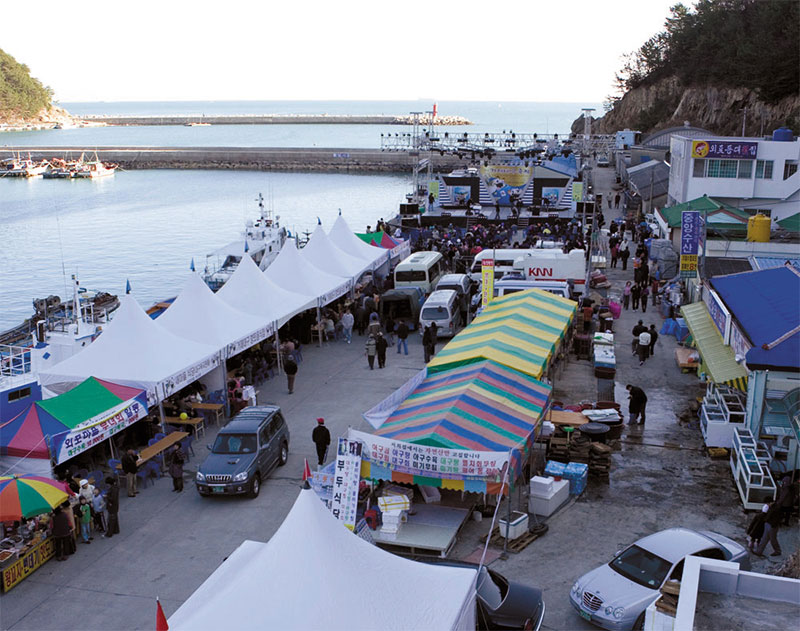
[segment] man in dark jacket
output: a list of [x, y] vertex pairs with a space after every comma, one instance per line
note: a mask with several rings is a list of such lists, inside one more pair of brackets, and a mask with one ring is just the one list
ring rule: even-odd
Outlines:
[[409, 328], [401, 318], [397, 326], [398, 345], [397, 348], [398, 355], [401, 351], [401, 346], [404, 350], [406, 355], [408, 355], [407, 339], [409, 332]]
[[655, 325], [651, 324], [648, 331], [651, 339], [649, 347], [649, 355], [651, 358], [654, 354], [654, 350], [658, 336]]
[[324, 424], [324, 418], [317, 418], [317, 425], [312, 432], [312, 439], [315, 444], [318, 457], [318, 462], [319, 466], [323, 466], [329, 445], [331, 441], [330, 432]]
[[127, 489], [129, 497], [133, 497], [138, 494], [136, 486], [136, 474], [138, 470], [138, 455], [134, 449], [128, 449], [125, 454], [121, 457], [121, 467], [127, 478]]
[[70, 538], [72, 534], [68, 516], [62, 507], [59, 506], [55, 508], [52, 529], [52, 533], [55, 543], [55, 553], [57, 561], [65, 561], [70, 549]]
[[115, 474], [107, 477], [105, 481], [108, 485], [105, 498], [106, 504], [106, 509], [108, 513], [108, 522], [105, 537], [110, 538], [115, 534], [119, 534], [118, 512], [119, 508], [119, 488], [117, 484], [117, 478]]
[[386, 363], [386, 352], [388, 347], [388, 343], [382, 332], [379, 331], [375, 339], [377, 357], [379, 368], [384, 368]]
[[645, 416], [647, 397], [643, 390], [641, 388], [628, 384], [626, 387], [630, 394], [630, 399], [629, 408], [630, 416], [629, 425], [633, 425], [637, 424], [637, 419], [640, 424], [644, 425], [645, 421]]
[[763, 557], [767, 542], [771, 543], [773, 550], [770, 556], [781, 556], [782, 551], [777, 537], [781, 522], [781, 513], [780, 504], [776, 501], [771, 501], [765, 518], [764, 532], [759, 544], [754, 550], [754, 554]]
[[430, 360], [432, 355], [431, 346], [432, 346], [431, 341], [431, 330], [430, 326], [425, 326], [423, 334], [422, 341], [424, 353], [424, 361], [426, 365]]
[[298, 367], [297, 364], [291, 356], [290, 356], [285, 359], [284, 364], [284, 370], [287, 376], [287, 385], [289, 394], [292, 394], [294, 389], [295, 378], [298, 371]]
[[643, 321], [639, 320], [637, 324], [633, 327], [632, 332], [633, 337], [632, 346], [632, 354], [636, 355], [638, 351], [638, 343], [639, 335], [643, 332], [647, 330], [647, 327], [643, 325]]

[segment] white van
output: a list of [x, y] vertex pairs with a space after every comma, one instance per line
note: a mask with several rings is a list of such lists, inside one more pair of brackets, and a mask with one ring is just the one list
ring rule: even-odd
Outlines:
[[422, 251], [413, 254], [405, 259], [396, 266], [394, 272], [394, 288], [409, 287], [420, 287], [425, 294], [432, 292], [444, 270], [443, 257], [439, 252]]
[[437, 290], [453, 290], [457, 292], [459, 306], [462, 313], [462, 320], [466, 322], [466, 317], [471, 295], [472, 282], [468, 274], [445, 274], [439, 280], [435, 288]]
[[424, 329], [432, 323], [437, 323], [437, 337], [450, 337], [454, 336], [461, 323], [461, 312], [456, 291], [452, 290], [439, 290], [433, 292], [423, 305], [420, 315], [420, 333], [424, 333]]
[[481, 268], [483, 259], [495, 259], [494, 272], [494, 276], [495, 280], [501, 279], [503, 275], [513, 270], [515, 262], [522, 258], [535, 257], [552, 257], [556, 251], [560, 252], [560, 249], [553, 248], [507, 249], [495, 249], [487, 248], [476, 254], [470, 272], [470, 276], [473, 281], [477, 282], [481, 280]]

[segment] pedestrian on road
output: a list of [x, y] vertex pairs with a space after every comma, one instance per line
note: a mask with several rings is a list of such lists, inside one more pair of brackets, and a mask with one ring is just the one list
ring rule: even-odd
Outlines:
[[169, 465], [169, 472], [173, 482], [173, 492], [182, 492], [184, 487], [183, 472], [183, 466], [186, 460], [185, 455], [180, 446], [180, 443], [176, 443], [170, 454]]
[[647, 329], [643, 324], [643, 320], [639, 320], [637, 324], [633, 327], [632, 332], [633, 337], [632, 346], [632, 354], [636, 356], [638, 348], [638, 343], [639, 335]]
[[650, 332], [646, 329], [640, 333], [638, 340], [637, 349], [640, 362], [640, 366], [642, 366], [649, 356], [649, 352], [651, 340]]
[[618, 247], [615, 243], [610, 249], [611, 259], [611, 267], [616, 269], [618, 257], [619, 251]]
[[767, 543], [771, 543], [773, 550], [770, 556], [782, 556], [780, 544], [777, 537], [781, 522], [781, 508], [778, 502], [773, 500], [768, 502], [769, 508], [766, 514], [764, 532], [761, 541], [754, 551], [757, 556], [765, 556], [764, 553]]
[[649, 356], [653, 357], [654, 353], [654, 349], [659, 335], [654, 324], [651, 324], [649, 330], [650, 337], [651, 339], [649, 349]]
[[317, 418], [317, 425], [312, 432], [312, 440], [315, 444], [318, 458], [318, 465], [323, 466], [331, 440], [329, 431], [324, 424], [324, 418]]
[[293, 394], [296, 375], [298, 371], [298, 366], [294, 359], [290, 356], [287, 356], [284, 362], [284, 370], [287, 376], [287, 383], [288, 393]]
[[409, 328], [401, 318], [397, 326], [397, 335], [398, 339], [397, 350], [398, 354], [401, 352], [401, 346], [404, 350], [404, 354], [408, 355], [407, 339], [409, 332]]
[[629, 309], [632, 287], [632, 281], [627, 281], [625, 286], [623, 290], [622, 301], [623, 299], [623, 307], [626, 311]]
[[640, 294], [641, 308], [643, 313], [645, 313], [647, 309], [649, 293], [650, 293], [649, 286], [644, 283], [641, 288]]
[[378, 332], [375, 342], [376, 346], [376, 350], [379, 368], [384, 368], [386, 363], [386, 352], [388, 347], [388, 343], [382, 332]]
[[422, 340], [424, 355], [424, 360], [425, 364], [429, 363], [432, 354], [431, 349], [431, 330], [430, 326], [425, 326], [423, 334]]
[[638, 423], [644, 425], [645, 421], [645, 417], [647, 397], [643, 390], [639, 387], [629, 384], [625, 386], [628, 391], [630, 399], [629, 406], [629, 410], [630, 416], [629, 425], [634, 425]]
[[67, 557], [71, 552], [72, 544], [74, 540], [70, 541], [72, 536], [72, 532], [68, 516], [65, 510], [61, 506], [57, 506], [54, 511], [52, 530], [52, 534], [55, 540], [55, 553], [57, 561], [65, 561]]
[[438, 326], [434, 320], [430, 325], [431, 337], [430, 341], [431, 347], [431, 358], [435, 353], [435, 348], [438, 341]]
[[620, 193], [617, 193], [614, 198], [615, 208], [618, 209], [619, 207], [620, 197]]
[[370, 371], [374, 369], [374, 365], [377, 348], [375, 335], [370, 333], [366, 341], [365, 346], [365, 353], [367, 357], [369, 367]]
[[137, 462], [140, 455], [132, 448], [126, 451], [121, 458], [121, 463], [122, 471], [126, 474], [127, 482], [127, 491], [129, 497], [133, 497], [138, 494], [137, 487], [136, 488], [137, 482], [136, 474], [138, 470]]
[[119, 503], [119, 488], [116, 475], [107, 476], [105, 481], [108, 486], [105, 498], [108, 515], [107, 525], [105, 537], [110, 538], [114, 535], [120, 533], [118, 517]]
[[352, 333], [355, 321], [355, 319], [349, 308], [348, 308], [344, 314], [341, 319], [342, 328], [346, 342], [350, 344], [352, 340]]
[[764, 504], [761, 509], [752, 519], [746, 530], [749, 539], [748, 548], [753, 553], [757, 545], [759, 545], [764, 533], [766, 514], [769, 509], [769, 504]]
[[622, 263], [622, 270], [625, 271], [627, 270], [627, 265], [630, 254], [627, 241], [623, 241], [623, 242], [620, 246], [620, 256]]
[[632, 310], [638, 310], [641, 291], [641, 287], [637, 284], [634, 284], [631, 290]]

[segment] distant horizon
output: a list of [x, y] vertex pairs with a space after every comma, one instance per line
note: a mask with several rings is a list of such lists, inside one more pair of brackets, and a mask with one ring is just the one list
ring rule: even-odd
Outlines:
[[355, 98], [351, 99], [335, 98], [328, 99], [324, 98], [272, 98], [268, 99], [240, 98], [210, 99], [192, 98], [168, 99], [133, 99], [65, 100], [53, 99], [54, 104], [77, 103], [177, 103], [208, 102], [217, 103], [252, 102], [290, 102], [294, 101], [309, 102], [328, 102], [351, 103], [378, 102], [430, 102], [431, 104], [443, 102], [448, 103], [534, 103], [541, 104], [578, 105], [582, 103], [587, 103], [591, 105], [598, 105], [597, 101], [561, 101], [510, 99], [452, 99], [404, 98]]

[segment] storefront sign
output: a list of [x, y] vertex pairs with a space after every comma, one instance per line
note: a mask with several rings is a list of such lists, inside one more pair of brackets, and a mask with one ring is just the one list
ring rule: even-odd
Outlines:
[[2, 571], [2, 591], [7, 592], [40, 567], [54, 555], [55, 551], [55, 540], [51, 537], [49, 537], [32, 548], [29, 552], [22, 556], [13, 564]]
[[138, 420], [147, 416], [147, 407], [141, 399], [130, 399], [80, 424], [72, 430], [51, 436], [51, 450], [57, 465], [77, 455], [126, 428]]
[[704, 293], [704, 299], [710, 316], [716, 327], [719, 331], [725, 343], [729, 344], [729, 330], [731, 319], [729, 312], [722, 302], [718, 295], [714, 291], [710, 289]]
[[681, 238], [680, 261], [680, 274], [681, 278], [694, 278], [697, 276], [698, 264], [698, 249], [700, 238], [700, 213], [697, 211], [683, 211], [681, 218]]
[[331, 513], [351, 531], [355, 529], [358, 495], [360, 476], [362, 446], [360, 442], [339, 437], [336, 462], [334, 473], [331, 507]]
[[731, 322], [730, 331], [730, 339], [729, 344], [733, 350], [738, 362], [740, 358], [745, 358], [748, 351], [752, 348], [752, 344], [748, 340], [746, 336], [734, 322]]
[[756, 159], [757, 155], [758, 143], [754, 142], [728, 141], [718, 141], [696, 140], [692, 142], [691, 158], [738, 159]]
[[[219, 365], [219, 355], [216, 354], [201, 361], [186, 369], [171, 376], [159, 384], [158, 390], [162, 390], [163, 396], [161, 400], [165, 399], [181, 389], [209, 372]], [[152, 402], [151, 392], [148, 392], [148, 403]], [[157, 393], [155, 402], [159, 401]]]
[[481, 265], [482, 290], [481, 303], [482, 307], [486, 307], [493, 297], [494, 285], [494, 259], [483, 259]]
[[386, 467], [393, 471], [416, 475], [449, 479], [481, 479], [492, 478], [496, 481], [501, 481], [503, 467], [507, 465], [509, 456], [508, 452], [491, 452], [451, 449], [419, 445], [368, 434], [351, 429], [348, 434], [350, 438], [362, 441], [364, 445], [361, 454], [362, 458], [376, 465]]

